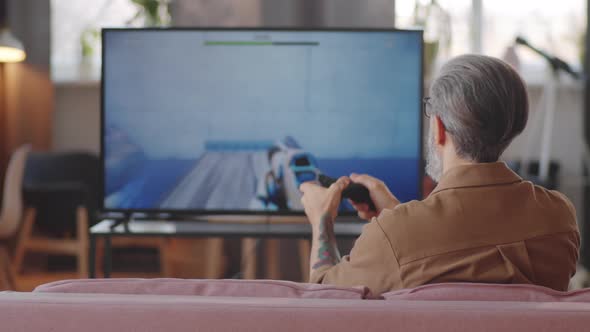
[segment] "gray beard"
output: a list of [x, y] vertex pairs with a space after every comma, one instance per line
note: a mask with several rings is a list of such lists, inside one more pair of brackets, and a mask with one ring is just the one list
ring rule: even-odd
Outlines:
[[429, 134], [427, 145], [426, 168], [426, 174], [431, 177], [434, 181], [438, 183], [442, 174], [442, 161], [440, 156], [438, 155], [434, 145], [434, 138], [432, 134]]

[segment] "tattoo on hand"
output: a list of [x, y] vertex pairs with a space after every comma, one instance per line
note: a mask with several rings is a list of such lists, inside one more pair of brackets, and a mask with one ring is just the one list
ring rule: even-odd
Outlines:
[[332, 225], [333, 220], [330, 214], [325, 214], [320, 221], [320, 231], [318, 241], [319, 243], [318, 260], [312, 267], [314, 269], [324, 266], [329, 265], [331, 266], [337, 264], [340, 260], [340, 255], [337, 247], [334, 233]]

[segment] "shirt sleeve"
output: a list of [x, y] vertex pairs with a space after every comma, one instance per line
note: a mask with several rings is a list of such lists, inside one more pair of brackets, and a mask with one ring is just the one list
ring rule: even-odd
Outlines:
[[402, 288], [398, 262], [390, 243], [377, 218], [373, 218], [373, 220], [363, 227], [363, 231], [355, 243], [349, 255], [344, 256], [339, 263], [333, 266], [328, 266], [313, 271], [310, 277], [310, 283], [316, 283], [331, 284], [341, 286], [367, 286], [375, 296], [376, 295], [392, 290]]

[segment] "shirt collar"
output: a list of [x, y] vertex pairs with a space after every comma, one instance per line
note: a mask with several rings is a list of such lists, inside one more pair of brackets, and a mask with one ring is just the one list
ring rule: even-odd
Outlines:
[[522, 178], [514, 172], [503, 162], [493, 162], [491, 163], [483, 163], [460, 165], [452, 168], [443, 174], [438, 184], [433, 191], [432, 194], [448, 189], [497, 185], [514, 183], [522, 181]]

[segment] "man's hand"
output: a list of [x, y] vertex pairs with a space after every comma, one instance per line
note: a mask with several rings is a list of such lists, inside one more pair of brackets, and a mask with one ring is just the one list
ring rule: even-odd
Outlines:
[[392, 209], [400, 203], [398, 199], [392, 194], [383, 181], [365, 174], [358, 175], [354, 173], [349, 176], [352, 182], [358, 183], [364, 185], [369, 191], [372, 200], [376, 208], [376, 211], [370, 210], [368, 205], [364, 203], [356, 203], [350, 200], [349, 201], [357, 211], [360, 218], [367, 220], [369, 220], [379, 215], [383, 209]]
[[312, 243], [310, 257], [310, 275], [318, 269], [336, 265], [340, 260], [340, 255], [337, 246], [333, 228], [334, 219], [337, 215], [339, 206], [341, 201], [342, 192], [349, 184], [351, 180], [346, 177], [341, 177], [328, 188], [325, 188], [311, 182], [304, 183], [299, 187], [303, 195], [301, 201], [304, 207], [308, 219], [312, 226]]
[[322, 217], [326, 215], [333, 221], [337, 215], [341, 199], [342, 191], [347, 187], [351, 180], [346, 177], [341, 177], [328, 188], [324, 188], [317, 184], [312, 182], [303, 183], [299, 188], [303, 195], [301, 200], [303, 207], [304, 205], [305, 212], [312, 226], [317, 227], [319, 224]]

